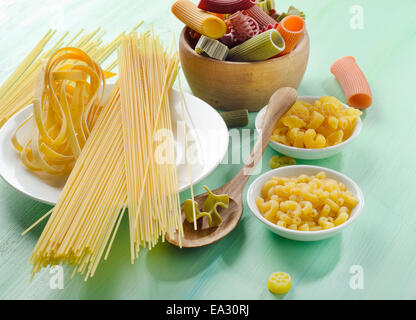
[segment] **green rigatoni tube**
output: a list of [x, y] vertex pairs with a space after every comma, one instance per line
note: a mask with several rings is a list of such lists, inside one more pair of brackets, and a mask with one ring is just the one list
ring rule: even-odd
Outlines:
[[202, 34], [195, 48], [196, 52], [201, 55], [205, 55], [211, 58], [218, 60], [225, 60], [227, 56], [229, 51], [228, 47], [217, 40], [206, 37]]
[[228, 55], [227, 59], [234, 61], [245, 61], [249, 62], [266, 60], [277, 55], [285, 49], [285, 44], [284, 40], [280, 34], [276, 29], [271, 29], [258, 35], [231, 49]]
[[249, 121], [249, 117], [248, 110], [246, 109], [240, 109], [242, 110], [237, 110], [226, 112], [221, 113], [221, 116], [226, 124], [228, 128], [233, 127], [243, 127], [248, 125]]

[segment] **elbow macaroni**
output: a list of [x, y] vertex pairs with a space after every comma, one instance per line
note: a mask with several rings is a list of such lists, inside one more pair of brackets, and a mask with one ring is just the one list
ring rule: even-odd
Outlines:
[[327, 177], [323, 171], [313, 176], [301, 175], [297, 177], [288, 178], [286, 177], [272, 177], [263, 185], [260, 196], [256, 199], [256, 203], [259, 210], [264, 217], [271, 222], [281, 227], [294, 230], [307, 231], [315, 231], [333, 228], [340, 225], [348, 220], [351, 212], [358, 203], [358, 199], [350, 192], [346, 189], [345, 185], [333, 179]]
[[279, 143], [299, 148], [318, 149], [336, 145], [348, 139], [352, 135], [358, 119], [362, 112], [354, 108], [343, 109], [342, 103], [334, 97], [323, 96], [312, 105], [303, 101], [297, 101], [291, 108], [277, 123], [273, 133], [271, 139]]

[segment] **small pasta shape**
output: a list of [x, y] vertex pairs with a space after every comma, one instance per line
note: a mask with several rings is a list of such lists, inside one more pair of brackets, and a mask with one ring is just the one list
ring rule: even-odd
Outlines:
[[313, 176], [303, 175], [296, 177], [273, 177], [264, 183], [261, 191], [261, 195], [256, 200], [257, 207], [265, 219], [283, 228], [302, 231], [316, 231], [329, 229], [340, 225], [348, 220], [351, 212], [358, 203], [358, 199], [350, 192], [346, 189], [345, 185], [327, 176], [323, 171]]
[[340, 212], [338, 216], [334, 221], [334, 224], [337, 226], [347, 221], [349, 217], [348, 213], [346, 212]]
[[326, 140], [324, 136], [318, 133], [318, 135], [314, 129], [309, 129], [305, 132], [304, 137], [304, 143], [306, 148], [313, 149], [317, 149], [325, 147], [326, 143]]

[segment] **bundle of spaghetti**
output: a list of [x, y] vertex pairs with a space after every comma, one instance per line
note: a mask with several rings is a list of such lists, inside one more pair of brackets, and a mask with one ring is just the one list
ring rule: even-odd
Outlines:
[[279, 56], [287, 54], [291, 52], [295, 47], [298, 43], [302, 37], [305, 31], [305, 23], [304, 19], [295, 15], [291, 15], [293, 16], [288, 16], [284, 18], [278, 26], [277, 29], [284, 39], [285, 41], [285, 47], [284, 51], [279, 54]]
[[22, 144], [17, 140], [17, 134], [27, 120], [20, 125], [13, 135], [12, 142], [26, 167], [34, 171], [41, 171], [55, 175], [66, 175], [72, 170], [74, 163], [79, 156], [102, 109], [100, 103], [105, 87], [104, 73], [99, 65], [89, 57], [86, 53], [79, 49], [69, 47], [58, 50], [50, 59], [45, 69], [42, 68], [39, 74], [40, 88], [39, 99], [34, 99], [33, 108], [33, 114], [29, 118], [34, 118], [34, 130], [32, 136]]
[[225, 13], [232, 14], [238, 11], [245, 10], [250, 8], [256, 4], [256, 0], [200, 0], [198, 7], [203, 10], [218, 13]]
[[[168, 93], [177, 74], [179, 61], [177, 51], [173, 50], [169, 53], [165, 51], [161, 42], [158, 37], [141, 35], [139, 39], [135, 33], [125, 37], [121, 45], [119, 61], [120, 81], [120, 90], [127, 184], [131, 249], [131, 259], [137, 258], [141, 246], [151, 248], [166, 234], [173, 236], [176, 232], [183, 233], [176, 167], [174, 144], [169, 97]], [[162, 138], [165, 133], [167, 138], [164, 144], [164, 152], [158, 151], [160, 142], [154, 141]]]
[[[53, 53], [60, 48], [73, 46], [82, 50], [90, 56], [94, 60], [101, 65], [118, 49], [123, 33], [107, 44], [103, 44], [101, 38], [105, 32], [98, 28], [90, 33], [83, 35], [83, 28], [71, 39], [65, 43], [64, 39], [68, 36], [69, 32], [64, 33], [51, 48], [44, 52], [42, 52], [56, 31], [50, 30], [48, 32], [22, 62], [11, 76], [4, 82], [0, 88], [0, 127], [12, 116], [33, 101], [35, 85], [37, 76], [41, 68], [42, 60], [49, 60]], [[118, 62], [115, 59], [105, 70], [111, 71], [116, 67]], [[142, 24], [142, 21], [132, 29], [135, 30]], [[106, 75], [111, 76], [111, 72]]]
[[269, 25], [275, 25], [276, 21], [270, 16], [262, 10], [259, 6], [255, 5], [245, 11], [249, 16], [256, 20], [259, 25], [260, 28], [266, 27]]
[[41, 235], [30, 259], [33, 266], [32, 275], [48, 265], [67, 264], [74, 267], [73, 275], [77, 272], [85, 275], [85, 280], [93, 276], [102, 257], [107, 258], [110, 249], [124, 212], [127, 199], [126, 180], [124, 165], [124, 154], [122, 126], [118, 85], [116, 84], [101, 115], [72, 171], [56, 205], [52, 211], [50, 218]]
[[270, 58], [283, 51], [285, 47], [285, 44], [283, 39], [277, 30], [272, 29], [259, 34], [254, 37], [235, 47], [230, 50], [228, 56], [229, 59], [235, 61], [259, 61], [266, 60]]
[[173, 14], [190, 28], [205, 36], [216, 39], [220, 38], [226, 33], [227, 29], [224, 21], [220, 18], [205, 11], [200, 9], [192, 2], [188, 0], [178, 0], [172, 5], [171, 10]]
[[231, 28], [231, 32], [234, 38], [234, 41], [239, 42], [243, 42], [253, 37], [258, 34], [260, 30], [257, 22], [252, 18], [248, 16], [243, 14], [241, 11], [237, 11], [229, 17]]

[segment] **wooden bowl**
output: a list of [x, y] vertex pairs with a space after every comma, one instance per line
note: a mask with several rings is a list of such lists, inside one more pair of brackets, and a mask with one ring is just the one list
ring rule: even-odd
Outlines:
[[306, 70], [310, 48], [309, 37], [307, 31], [296, 47], [291, 53], [281, 57], [259, 62], [242, 62], [220, 61], [197, 54], [194, 50], [196, 43], [189, 35], [185, 26], [180, 36], [179, 47], [180, 59], [185, 76], [194, 95], [200, 98], [217, 109], [228, 110], [247, 109], [251, 111], [258, 111], [267, 104], [270, 97], [276, 90], [282, 87], [292, 87], [297, 89]]

